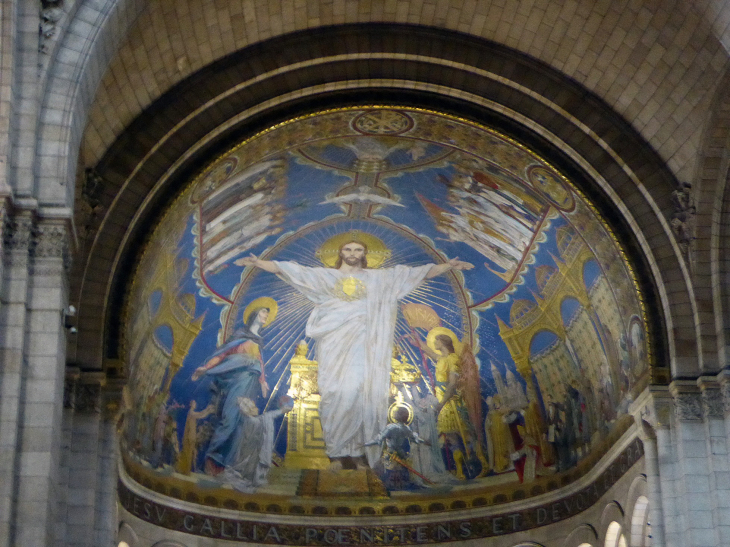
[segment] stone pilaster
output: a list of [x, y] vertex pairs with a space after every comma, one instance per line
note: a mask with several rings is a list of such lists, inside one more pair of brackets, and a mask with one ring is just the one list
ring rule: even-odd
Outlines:
[[[730, 371], [726, 370], [718, 375], [720, 411], [723, 417], [725, 441], [724, 446], [725, 452], [724, 463], [727, 465], [725, 471], [718, 471], [716, 474], [716, 484], [717, 492], [716, 496], [717, 504], [717, 526], [721, 545], [730, 545], [730, 463], [728, 459], [730, 452]], [[718, 447], [718, 452], [722, 452], [722, 448]]]
[[[715, 377], [700, 377], [697, 383], [701, 390], [702, 407], [705, 429], [705, 437], [709, 478], [710, 499], [712, 504], [712, 525], [718, 541], [718, 545], [728, 545], [727, 541], [722, 540], [723, 536], [728, 537], [729, 530], [726, 515], [730, 509], [726, 504], [723, 495], [730, 473], [722, 394], [719, 383]], [[726, 521], [726, 526], [723, 530], [722, 521]]]
[[70, 547], [91, 547], [96, 545], [94, 533], [97, 496], [98, 471], [102, 455], [100, 451], [100, 433], [102, 425], [103, 389], [106, 382], [105, 374], [100, 372], [87, 372], [81, 374], [76, 387], [74, 415], [71, 437], [72, 439], [69, 466], [68, 513], [66, 525], [66, 545]]
[[67, 283], [65, 266], [68, 255], [68, 233], [65, 220], [38, 219], [30, 246], [30, 258], [26, 307], [27, 315], [25, 326], [22, 413], [18, 451], [20, 464], [17, 474], [17, 505], [15, 545], [48, 545], [52, 543], [56, 518], [58, 475], [59, 466], [65, 366], [66, 333], [63, 323], [63, 312], [67, 304]]
[[3, 209], [2, 240], [3, 251], [2, 256], [3, 268], [0, 280], [0, 330], [4, 335], [0, 343], [0, 435], [0, 545], [11, 545], [17, 512], [17, 472], [18, 460], [16, 456], [19, 443], [19, 423], [21, 414], [24, 362], [24, 345], [27, 314], [29, 251], [34, 229], [34, 221], [29, 213], [12, 214]]
[[98, 475], [95, 508], [94, 545], [115, 545], [117, 514], [117, 460], [118, 454], [116, 438], [116, 428], [119, 415], [124, 381], [108, 379], [102, 395], [102, 418], [100, 426]]
[[685, 530], [685, 545], [718, 546], [718, 540], [713, 525], [713, 515], [714, 505], [712, 500], [711, 477], [711, 467], [707, 465], [710, 456], [706, 418], [702, 391], [695, 381], [675, 381], [669, 386], [674, 399], [676, 415], [676, 432], [675, 441], [677, 453], [677, 463], [679, 476], [678, 485], [678, 498], [680, 510], [679, 521], [681, 529]]
[[60, 449], [61, 451], [58, 474], [58, 488], [56, 519], [54, 534], [56, 545], [66, 545], [66, 531], [68, 515], [68, 494], [70, 473], [72, 438], [74, 412], [77, 387], [81, 372], [77, 367], [67, 367], [65, 373], [61, 443]]

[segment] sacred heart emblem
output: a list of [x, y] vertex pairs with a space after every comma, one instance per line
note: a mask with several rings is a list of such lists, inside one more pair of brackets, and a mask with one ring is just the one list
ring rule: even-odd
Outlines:
[[366, 293], [365, 285], [359, 279], [349, 276], [338, 281], [335, 287], [335, 292], [339, 298], [349, 301], [357, 300], [363, 297]]

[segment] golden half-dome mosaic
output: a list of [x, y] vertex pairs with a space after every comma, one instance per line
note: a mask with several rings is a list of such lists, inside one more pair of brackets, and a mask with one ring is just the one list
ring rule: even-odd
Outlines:
[[[631, 424], [627, 408], [649, 377], [649, 347], [641, 298], [623, 251], [598, 213], [561, 173], [529, 149], [489, 128], [432, 111], [372, 107], [321, 112], [276, 126], [242, 143], [198, 174], [156, 227], [138, 268], [128, 301], [125, 352], [130, 379], [126, 390], [121, 442], [125, 474], [154, 492], [203, 506], [294, 515], [365, 515], [439, 512], [491, 506], [552, 492], [585, 476]], [[183, 531], [208, 535], [202, 520], [182, 520]], [[540, 511], [523, 519], [539, 524]], [[328, 543], [322, 530], [311, 537]]]

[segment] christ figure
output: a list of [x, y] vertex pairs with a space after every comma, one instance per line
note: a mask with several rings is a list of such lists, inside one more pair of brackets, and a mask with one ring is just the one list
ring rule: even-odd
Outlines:
[[276, 275], [315, 304], [306, 326], [306, 335], [315, 340], [319, 391], [321, 398], [319, 410], [327, 454], [331, 462], [330, 469], [340, 470], [350, 457], [358, 468], [375, 465], [380, 455], [378, 446], [365, 446], [366, 442], [376, 437], [387, 424], [391, 360], [398, 302], [427, 280], [453, 270], [473, 269], [473, 265], [455, 258], [443, 263], [412, 267], [399, 265], [391, 268], [377, 269], [368, 268], [366, 244], [356, 239], [341, 245], [335, 267], [308, 267], [292, 262], [262, 260], [253, 255], [234, 261], [238, 265], [256, 267]]

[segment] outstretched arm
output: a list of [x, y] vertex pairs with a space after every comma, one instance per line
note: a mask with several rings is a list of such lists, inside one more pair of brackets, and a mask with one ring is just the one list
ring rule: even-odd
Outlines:
[[441, 356], [434, 351], [417, 335], [414, 333], [405, 337], [405, 338], [422, 350], [422, 351], [436, 363]]
[[444, 263], [436, 265], [433, 265], [426, 275], [426, 279], [431, 279], [452, 270], [469, 270], [474, 268], [474, 265], [468, 262], [458, 260], [458, 256]]
[[256, 267], [268, 272], [275, 274], [281, 273], [281, 271], [275, 263], [271, 261], [264, 260], [258, 259], [255, 255], [251, 254], [249, 257], [245, 257], [234, 261], [235, 265], [248, 267], [249, 266]]

